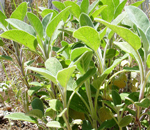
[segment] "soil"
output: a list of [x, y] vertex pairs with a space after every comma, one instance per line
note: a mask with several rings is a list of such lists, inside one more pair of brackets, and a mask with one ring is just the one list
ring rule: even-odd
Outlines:
[[[18, 98], [18, 103], [16, 100], [16, 96], [11, 85], [13, 81], [14, 82], [18, 80], [12, 78], [17, 77], [19, 77], [19, 72], [11, 62], [4, 62], [4, 64], [7, 74], [7, 77], [6, 77], [5, 73], [2, 66], [1, 61], [0, 63], [0, 97], [1, 95], [0, 100], [0, 130], [38, 130], [38, 128], [36, 124], [30, 123], [25, 121], [21, 121], [9, 120], [3, 117], [5, 116], [5, 115], [16, 112], [23, 112], [23, 107], [22, 103], [21, 103]], [[8, 84], [9, 84], [7, 78], [8, 76], [8, 80], [9, 79], [10, 84], [7, 88], [3, 87], [3, 85]]]

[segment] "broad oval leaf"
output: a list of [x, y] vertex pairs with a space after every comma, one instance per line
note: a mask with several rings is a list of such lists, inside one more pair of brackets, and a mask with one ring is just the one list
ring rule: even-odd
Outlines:
[[24, 2], [20, 4], [12, 13], [10, 17], [11, 18], [15, 18], [23, 21], [27, 11], [27, 4], [28, 3]]
[[[58, 25], [63, 18], [66, 14], [70, 7], [68, 7], [63, 10], [51, 20], [51, 22], [47, 25], [46, 32], [49, 37], [52, 37], [53, 34]], [[68, 15], [69, 15], [69, 14], [68, 13]], [[69, 16], [67, 16], [67, 17], [68, 17]]]
[[52, 128], [62, 128], [61, 124], [57, 121], [51, 121], [47, 123], [46, 126]]
[[41, 15], [43, 18], [50, 13], [53, 13], [53, 17], [51, 18], [54, 18], [57, 14], [54, 10], [50, 9], [44, 9], [41, 14]]
[[95, 18], [95, 20], [100, 22], [105, 25], [111, 29], [119, 35], [131, 45], [134, 49], [138, 50], [141, 46], [141, 41], [139, 37], [137, 36], [139, 35], [137, 35], [128, 29], [120, 26], [114, 25], [103, 20], [98, 18]]
[[57, 99], [53, 99], [49, 101], [50, 108], [54, 110], [55, 111], [56, 111], [60, 112], [63, 108], [63, 104]]
[[87, 70], [89, 68], [89, 64], [91, 60], [93, 52], [91, 51], [87, 51], [83, 53], [80, 57], [75, 59], [75, 60], [71, 62], [69, 66], [76, 65], [77, 65], [77, 67], [81, 73], [82, 74], [84, 74]]
[[101, 14], [103, 19], [109, 22], [111, 22], [112, 21], [114, 17], [115, 7], [113, 0], [108, 0], [110, 1], [106, 0], [101, 0], [103, 4], [103, 5], [107, 5], [107, 7], [103, 10]]
[[26, 69], [29, 69], [38, 73], [45, 77], [46, 79], [50, 80], [56, 84], [57, 84], [57, 82], [55, 76], [51, 73], [49, 73], [51, 72], [43, 68], [30, 67], [28, 66], [27, 65]]
[[66, 88], [67, 86], [67, 84], [72, 74], [76, 68], [76, 66], [73, 66], [69, 67], [59, 71], [57, 74], [57, 79], [62, 87]]
[[119, 93], [114, 90], [112, 90], [112, 98], [115, 105], [116, 107], [116, 105], [120, 105], [121, 103], [121, 98], [119, 94]]
[[92, 13], [91, 16], [94, 18], [98, 16], [107, 6], [108, 5], [104, 5], [99, 8], [100, 9], [94, 10], [96, 11]]
[[3, 118], [6, 118], [14, 120], [18, 120], [27, 121], [33, 123], [37, 123], [37, 120], [34, 118], [24, 114], [25, 113], [13, 113], [8, 115], [7, 115]]
[[128, 14], [129, 17], [132, 22], [145, 33], [147, 29], [150, 25], [149, 19], [148, 19], [146, 15], [140, 8], [133, 6], [127, 6], [125, 9]]
[[50, 57], [50, 58], [46, 60], [45, 65], [46, 69], [49, 70], [55, 77], [57, 74], [57, 72], [63, 69], [61, 63], [55, 58], [54, 57]]
[[139, 102], [135, 102], [135, 104], [139, 106], [144, 108], [148, 108], [150, 105], [150, 100], [146, 98], [143, 99]]
[[86, 47], [80, 47], [78, 48], [77, 48], [73, 50], [72, 49], [71, 56], [71, 61], [72, 61], [77, 58], [85, 52], [88, 51], [92, 51], [92, 50]]
[[124, 117], [120, 120], [119, 125], [120, 127], [124, 127], [128, 125], [132, 120], [133, 118], [130, 116], [126, 116]]
[[53, 5], [58, 9], [61, 10], [65, 9], [65, 7], [64, 3], [63, 3], [59, 1], [52, 1]]
[[42, 119], [43, 115], [43, 112], [41, 110], [37, 109], [34, 109], [32, 110], [27, 113], [26, 114], [32, 117], [38, 118]]
[[78, 40], [82, 40], [84, 43], [95, 51], [97, 51], [98, 47], [99, 49], [100, 43], [99, 33], [94, 29], [91, 27], [85, 26], [83, 27], [82, 27], [75, 31], [73, 34], [74, 37], [80, 39]]
[[81, 11], [81, 10], [79, 6], [79, 4], [78, 6], [75, 2], [71, 1], [65, 1], [64, 3], [66, 7], [71, 6], [70, 11], [76, 18], [79, 18]]
[[3, 27], [7, 27], [8, 24], [7, 21], [4, 20], [8, 18], [1, 12], [3, 11], [0, 11], [0, 22], [5, 26]]
[[82, 2], [80, 6], [81, 10], [81, 12], [83, 12], [87, 14], [88, 14], [89, 2], [89, 0], [82, 0]]
[[127, 2], [127, 0], [123, 0], [125, 1], [121, 1], [123, 2], [119, 4], [116, 9], [115, 12], [114, 18], [115, 18], [120, 14], [121, 14], [122, 11], [124, 7]]
[[26, 32], [34, 36], [36, 36], [35, 33], [35, 31], [32, 26], [22, 21], [17, 19], [10, 18], [5, 20], [12, 25], [14, 27], [18, 29]]
[[81, 13], [79, 20], [80, 21], [80, 25], [83, 26], [89, 26], [94, 28], [94, 26], [91, 19], [87, 14], [83, 13]]
[[32, 108], [33, 109], [38, 109], [42, 111], [43, 115], [44, 115], [44, 106], [42, 100], [38, 98], [36, 98], [31, 102]]
[[42, 24], [40, 20], [37, 16], [32, 13], [29, 13], [28, 11], [27, 16], [31, 24], [34, 28], [37, 33], [42, 40], [43, 37], [43, 28]]
[[12, 40], [21, 44], [22, 44], [27, 47], [33, 51], [36, 51], [37, 42], [35, 37], [32, 35], [31, 35], [28, 33], [24, 31], [20, 30], [9, 30], [5, 32], [0, 35], [0, 37], [6, 38], [7, 39]]

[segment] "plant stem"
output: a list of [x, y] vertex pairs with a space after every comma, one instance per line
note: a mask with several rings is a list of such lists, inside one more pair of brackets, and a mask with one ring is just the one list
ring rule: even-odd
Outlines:
[[103, 58], [102, 57], [100, 48], [98, 48], [97, 52], [95, 52], [98, 59], [98, 64], [99, 62], [98, 67], [99, 73], [102, 74], [104, 70], [103, 65]]
[[92, 98], [91, 96], [90, 83], [88, 79], [85, 83], [86, 89], [87, 94], [90, 107], [91, 112], [91, 116], [93, 121], [92, 124], [94, 129], [95, 127], [95, 130], [97, 130], [97, 125], [96, 116], [96, 112], [94, 108]]
[[146, 75], [146, 77], [141, 87], [140, 92], [139, 101], [143, 99], [144, 95], [145, 86], [150, 75], [150, 70], [149, 70]]

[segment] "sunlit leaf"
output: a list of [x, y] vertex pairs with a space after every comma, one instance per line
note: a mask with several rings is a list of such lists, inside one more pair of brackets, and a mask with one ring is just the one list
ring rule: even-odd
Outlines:
[[37, 120], [34, 118], [24, 114], [25, 113], [12, 113], [7, 115], [4, 117], [10, 119], [14, 120], [18, 120], [27, 121], [33, 123], [37, 123]]
[[137, 35], [128, 29], [120, 26], [114, 25], [103, 20], [98, 18], [95, 18], [95, 20], [100, 22], [101, 23], [105, 25], [111, 29], [119, 35], [131, 45], [134, 49], [138, 50], [141, 46], [141, 41], [139, 37], [137, 36], [139, 35]]
[[36, 51], [37, 42], [35, 37], [32, 35], [31, 35], [28, 33], [24, 31], [20, 30], [9, 30], [5, 32], [0, 35], [0, 37], [5, 38], [11, 40], [12, 40], [21, 44], [22, 44], [27, 47], [33, 51]]
[[74, 37], [79, 39], [80, 40], [81, 40], [87, 45], [95, 51], [97, 51], [98, 47], [99, 49], [100, 44], [100, 40], [98, 32], [94, 29], [90, 27], [86, 26], [79, 28], [78, 30], [73, 33], [73, 35]]
[[27, 11], [27, 3], [26, 2], [22, 2], [12, 13], [10, 17], [11, 18], [13, 18], [18, 19], [23, 21]]
[[31, 13], [29, 13], [28, 11], [27, 16], [31, 24], [34, 28], [37, 33], [42, 40], [43, 37], [43, 28], [42, 24], [40, 20], [35, 14]]

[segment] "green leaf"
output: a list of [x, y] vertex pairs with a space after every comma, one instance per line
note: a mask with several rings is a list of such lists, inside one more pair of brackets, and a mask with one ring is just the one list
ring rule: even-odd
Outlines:
[[96, 68], [92, 68], [90, 69], [82, 76], [76, 80], [75, 85], [76, 83], [76, 88], [78, 88], [88, 79], [95, 74], [97, 69]]
[[91, 19], [87, 14], [83, 13], [81, 13], [79, 20], [80, 21], [80, 25], [83, 26], [89, 26], [94, 28], [94, 26]]
[[93, 81], [93, 86], [97, 89], [99, 89], [106, 78], [117, 65], [124, 59], [128, 57], [128, 54], [125, 54], [125, 55], [115, 60], [112, 65], [103, 72], [102, 75]]
[[[146, 32], [146, 38], [144, 34], [144, 38], [141, 32], [143, 31], [140, 31], [143, 42], [144, 49], [147, 51], [149, 50], [149, 45], [150, 45], [150, 26], [148, 28]], [[147, 43], [148, 40], [148, 43]], [[148, 43], [149, 43], [149, 44]], [[146, 48], [147, 47], [147, 48]]]
[[84, 74], [87, 70], [89, 66], [90, 60], [91, 62], [93, 52], [91, 51], [87, 51], [83, 53], [79, 58], [74, 60], [74, 61], [71, 62], [69, 66], [76, 65], [77, 65], [77, 67], [82, 74]]
[[141, 46], [141, 42], [139, 37], [137, 36], [139, 35], [137, 35], [128, 29], [123, 27], [111, 24], [101, 19], [97, 18], [95, 18], [95, 20], [100, 22], [105, 25], [111, 29], [119, 35], [126, 41], [135, 49], [138, 50]]
[[53, 14], [52, 18], [54, 18], [57, 14], [54, 10], [50, 9], [44, 9], [41, 14], [41, 15], [43, 18], [50, 13]]
[[106, 128], [110, 128], [116, 125], [116, 123], [114, 119], [110, 119], [112, 120], [107, 120], [102, 123], [98, 129], [99, 130], [104, 130]]
[[[79, 88], [78, 92], [80, 95], [80, 96], [75, 93], [72, 98], [70, 102], [70, 103], [69, 107], [74, 110], [78, 112], [86, 113], [87, 114], [89, 112], [86, 106], [82, 100], [81, 97], [84, 99], [87, 104], [88, 104], [88, 98], [85, 91]], [[67, 91], [67, 100], [69, 100], [71, 95], [74, 91]]]
[[43, 28], [42, 24], [40, 20], [35, 14], [31, 13], [29, 13], [28, 11], [27, 16], [31, 24], [34, 28], [37, 33], [42, 40], [43, 37]]
[[63, 104], [57, 99], [53, 99], [49, 101], [50, 108], [54, 110], [55, 111], [59, 111], [60, 112], [63, 108]]
[[103, 29], [99, 32], [100, 38], [100, 42], [102, 40], [106, 33], [107, 29], [107, 27]]
[[28, 92], [29, 96], [30, 96], [34, 94], [43, 87], [40, 86], [37, 86], [29, 88]]
[[78, 61], [80, 62], [77, 64], [77, 68], [79, 69], [82, 74], [84, 74], [86, 71], [87, 73], [87, 71], [89, 67], [89, 65], [92, 59], [93, 53], [92, 51], [87, 51], [89, 52], [86, 52], [80, 57]]
[[50, 13], [48, 14], [44, 17], [42, 21], [43, 29], [43, 34], [45, 37], [46, 33], [46, 28], [48, 24], [51, 20], [53, 16], [53, 15], [54, 14]]
[[116, 107], [116, 105], [120, 105], [121, 103], [121, 98], [118, 92], [114, 90], [112, 90], [112, 98], [115, 105]]
[[150, 68], [150, 54], [148, 54], [146, 64], [147, 62], [147, 67]]
[[103, 10], [101, 14], [103, 19], [109, 22], [111, 22], [113, 20], [114, 16], [115, 8], [113, 0], [108, 0], [110, 1], [106, 0], [101, 0], [104, 5], [107, 5], [107, 7]]
[[29, 34], [29, 33], [26, 32], [21, 30], [9, 30], [5, 32], [0, 35], [0, 37], [6, 38], [7, 39], [12, 40], [21, 44], [22, 44], [27, 47], [33, 51], [36, 51], [37, 42], [34, 36]]
[[113, 2], [116, 9], [119, 5], [120, 1], [121, 0], [113, 0]]
[[98, 4], [100, 0], [98, 0], [94, 1], [89, 7], [88, 12], [90, 15], [94, 10]]
[[46, 126], [52, 128], [62, 128], [61, 124], [57, 121], [51, 121], [47, 123]]
[[115, 11], [115, 13], [114, 18], [115, 18], [120, 14], [121, 14], [122, 11], [127, 2], [127, 0], [125, 0], [121, 2], [117, 7]]
[[55, 76], [49, 71], [43, 68], [29, 67], [29, 66], [25, 68], [28, 69], [29, 69], [38, 73], [45, 77], [45, 78], [50, 80], [56, 84], [57, 84], [57, 82]]
[[10, 17], [11, 18], [13, 18], [18, 19], [23, 21], [27, 11], [27, 4], [28, 3], [24, 2], [20, 4], [12, 13]]
[[136, 51], [131, 45], [126, 42], [119, 42], [121, 43], [117, 42], [114, 42], [115, 46], [116, 45], [124, 51], [128, 53], [134, 58], [135, 58], [138, 63], [138, 64], [142, 63], [142, 61], [141, 56], [140, 58], [138, 51], [137, 53], [137, 49]]
[[26, 32], [34, 36], [36, 36], [35, 33], [35, 31], [31, 25], [29, 25], [26, 23], [22, 21], [17, 19], [10, 18], [5, 20], [14, 27], [18, 29]]
[[85, 52], [88, 51], [92, 51], [92, 50], [86, 47], [80, 47], [78, 48], [74, 48], [76, 49], [72, 50], [71, 55], [71, 61], [72, 61], [80, 56]]
[[120, 120], [119, 125], [120, 127], [124, 127], [128, 125], [132, 120], [133, 118], [130, 116], [126, 116], [124, 117]]
[[147, 29], [150, 25], [149, 19], [148, 19], [146, 14], [139, 8], [134, 6], [127, 6], [125, 9], [128, 15], [130, 20], [139, 28], [145, 33]]
[[37, 109], [34, 109], [32, 110], [27, 113], [26, 114], [32, 117], [38, 118], [42, 119], [43, 115], [43, 112], [41, 110]]
[[115, 57], [115, 56], [119, 54], [119, 53], [116, 49], [110, 48], [112, 49], [107, 49], [106, 54], [106, 59], [110, 59]]
[[31, 102], [32, 108], [33, 109], [40, 109], [38, 110], [42, 111], [42, 112], [44, 116], [44, 106], [42, 100], [38, 98], [36, 98]]
[[57, 9], [61, 10], [65, 9], [65, 7], [64, 3], [57, 1], [52, 1], [52, 3]]
[[80, 6], [81, 10], [81, 12], [83, 12], [87, 14], [88, 14], [89, 2], [89, 0], [82, 0], [82, 2]]
[[57, 74], [57, 72], [63, 69], [61, 63], [55, 58], [54, 57], [50, 57], [50, 58], [46, 60], [45, 65], [46, 69], [49, 70], [55, 77]]
[[148, 108], [150, 105], [150, 100], [146, 98], [143, 99], [139, 102], [135, 102], [135, 104], [139, 106], [144, 108]]
[[92, 127], [89, 121], [88, 120], [84, 120], [82, 125], [82, 129], [85, 130], [95, 130], [93, 129], [92, 128]]
[[82, 40], [84, 43], [95, 51], [97, 51], [98, 47], [99, 49], [100, 44], [100, 40], [98, 32], [94, 29], [91, 27], [86, 26], [82, 27], [75, 31], [73, 34], [74, 37], [80, 39], [78, 40]]
[[76, 66], [73, 66], [69, 67], [59, 71], [57, 74], [57, 79], [62, 87], [66, 88], [67, 86], [67, 84], [72, 74], [76, 68]]
[[145, 0], [140, 0], [142, 1], [138, 1], [130, 5], [135, 6], [137, 7], [141, 5]]
[[5, 60], [12, 61], [12, 58], [9, 56], [4, 55], [0, 55], [0, 60]]
[[[67, 11], [71, 8], [69, 7], [68, 7], [63, 10], [53, 18], [49, 24], [47, 25], [46, 32], [49, 37], [52, 37], [53, 34], [58, 25], [63, 18], [65, 16], [66, 18], [65, 14], [66, 16]], [[69, 15], [68, 13], [67, 15]]]
[[138, 31], [139, 30], [141, 38], [142, 38], [143, 46], [145, 51], [145, 55], [147, 55], [149, 49], [150, 39], [150, 35], [149, 37], [150, 33], [150, 28], [147, 29], [146, 33], [145, 35], [145, 31], [144, 33], [139, 27]]
[[75, 17], [79, 19], [80, 14], [81, 12], [81, 8], [80, 10], [79, 4], [78, 6], [75, 2], [71, 1], [65, 1], [64, 3], [66, 7], [71, 6], [70, 11]]
[[34, 118], [24, 114], [25, 113], [13, 113], [8, 115], [7, 115], [3, 118], [6, 118], [14, 120], [18, 120], [27, 121], [33, 123], [37, 123], [37, 120]]
[[100, 14], [107, 6], [108, 5], [104, 5], [102, 6], [98, 9], [94, 11], [91, 15], [93, 18], [97, 17], [99, 14], [100, 16]]
[[52, 118], [52, 119], [55, 118], [56, 112], [51, 108], [47, 108], [45, 114], [45, 116], [48, 116]]
[[6, 15], [3, 14], [1, 10], [0, 12], [0, 22], [5, 26], [3, 27], [7, 27], [8, 24], [7, 21], [4, 20], [7, 19]]
[[1, 38], [0, 39], [0, 46], [6, 45], [5, 44]]

